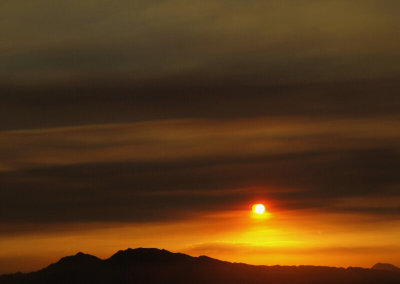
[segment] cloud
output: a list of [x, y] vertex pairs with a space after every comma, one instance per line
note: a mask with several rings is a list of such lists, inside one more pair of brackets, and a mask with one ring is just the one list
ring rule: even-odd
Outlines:
[[4, 12], [2, 32], [8, 40], [3, 45], [0, 58], [3, 63], [0, 72], [4, 80], [28, 83], [70, 82], [86, 78], [98, 78], [126, 76], [130, 79], [139, 79], [178, 76], [189, 73], [207, 76], [215, 80], [227, 77], [251, 78], [258, 82], [300, 82], [331, 81], [392, 76], [400, 71], [395, 63], [399, 56], [399, 42], [397, 33], [400, 23], [393, 11], [398, 4], [391, 1], [314, 1], [291, 1], [287, 4], [270, 1], [203, 1], [201, 5], [192, 1], [123, 1], [113, 4], [108, 1], [70, 1], [66, 4], [60, 5], [48, 0], [43, 0], [32, 3], [20, 0], [3, 2], [1, 7]]
[[399, 214], [397, 204], [390, 207], [340, 203], [342, 198], [369, 196], [397, 197], [400, 181], [395, 170], [400, 167], [399, 149], [396, 143], [398, 136], [396, 119], [374, 120], [295, 120], [244, 119], [240, 120], [178, 120], [63, 128], [43, 130], [7, 131], [2, 133], [2, 162], [7, 170], [1, 172], [1, 222], [71, 222], [75, 221], [154, 222], [188, 218], [196, 214], [239, 208], [257, 198], [271, 200], [282, 210], [317, 210], [396, 218]]
[[35, 87], [13, 86], [0, 86], [0, 130], [35, 129], [65, 126], [77, 126], [91, 124], [116, 123], [166, 119], [197, 119], [201, 118], [216, 119], [263, 117], [275, 120], [281, 117], [298, 117], [316, 119], [335, 118], [339, 119], [396, 116], [400, 103], [397, 93], [400, 88], [398, 80], [387, 80], [318, 84], [303, 84], [289, 85], [269, 84], [255, 85], [250, 82], [241, 82], [240, 78], [230, 78], [221, 82], [211, 82], [197, 78], [174, 77], [167, 80], [139, 82], [96, 82], [76, 84]]

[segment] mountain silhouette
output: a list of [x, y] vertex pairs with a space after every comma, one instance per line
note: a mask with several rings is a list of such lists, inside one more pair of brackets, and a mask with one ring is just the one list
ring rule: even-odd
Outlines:
[[400, 268], [397, 267], [391, 264], [385, 263], [377, 263], [371, 268], [377, 270], [389, 271], [398, 272], [400, 273]]
[[25, 283], [59, 284], [70, 283], [78, 284], [83, 283], [87, 284], [96, 283], [117, 283], [121, 284], [130, 283], [241, 283], [295, 284], [318, 283], [329, 284], [338, 283], [345, 284], [400, 283], [400, 272], [392, 269], [383, 269], [381, 264], [377, 264], [372, 269], [354, 268], [356, 267], [342, 268], [315, 266], [258, 266], [239, 263], [233, 263], [222, 261], [205, 256], [195, 257], [153, 248], [138, 248], [119, 251], [107, 259], [103, 260], [91, 255], [85, 254], [80, 252], [73, 256], [65, 257], [43, 269], [35, 272], [25, 274], [21, 273], [0, 276], [0, 283], [14, 284]]

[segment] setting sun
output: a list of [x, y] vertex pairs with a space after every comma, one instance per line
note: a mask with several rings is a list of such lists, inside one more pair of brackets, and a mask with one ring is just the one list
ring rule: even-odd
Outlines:
[[252, 211], [255, 213], [261, 215], [265, 213], [265, 206], [262, 204], [255, 204], [254, 206], [253, 204]]

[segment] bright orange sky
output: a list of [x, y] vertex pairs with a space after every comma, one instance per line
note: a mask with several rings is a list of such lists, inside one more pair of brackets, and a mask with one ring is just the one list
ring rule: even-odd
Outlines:
[[[270, 207], [267, 218], [254, 218], [249, 204], [241, 204], [234, 210], [226, 210], [222, 209], [217, 212], [198, 215], [194, 214], [187, 220], [164, 223], [141, 224], [135, 223], [93, 223], [83, 224], [79, 223], [50, 226], [46, 225], [40, 230], [29, 233], [16, 233], [0, 237], [1, 249], [0, 256], [1, 272], [30, 271], [44, 267], [64, 256], [74, 254], [80, 250], [106, 259], [120, 249], [131, 247], [152, 247], [163, 248], [176, 252], [182, 252], [193, 256], [206, 255], [228, 261], [272, 265], [296, 265], [313, 264], [344, 267], [351, 266], [370, 267], [378, 261], [400, 264], [398, 238], [400, 231], [400, 221], [382, 220], [360, 216], [356, 214], [326, 214], [314, 210], [288, 211]], [[35, 231], [39, 229], [33, 225]]]
[[[291, 221], [285, 220], [288, 216], [279, 218], [273, 215], [271, 219], [260, 222], [249, 220], [247, 212], [237, 211], [213, 216], [206, 216], [197, 220], [167, 224], [156, 224], [149, 226], [139, 226], [135, 224], [97, 224], [96, 229], [86, 225], [82, 225], [85, 229], [65, 231], [65, 228], [60, 228], [55, 232], [49, 232], [1, 238], [2, 249], [1, 256], [2, 272], [27, 271], [41, 268], [63, 256], [74, 254], [78, 251], [83, 251], [105, 258], [122, 248], [133, 247], [159, 247], [196, 256], [206, 255], [230, 261], [272, 265], [277, 264], [285, 265], [314, 264], [337, 266], [372, 266], [377, 260], [399, 264], [399, 249], [397, 241], [399, 222], [384, 224], [369, 224], [350, 229], [337, 224], [341, 229], [326, 226], [326, 222], [334, 223], [338, 216], [319, 216], [311, 211], [305, 216], [290, 216]], [[302, 228], [292, 223], [302, 222]], [[317, 221], [315, 217], [325, 219]], [[351, 220], [351, 215], [344, 218]], [[385, 226], [392, 226], [389, 230]]]

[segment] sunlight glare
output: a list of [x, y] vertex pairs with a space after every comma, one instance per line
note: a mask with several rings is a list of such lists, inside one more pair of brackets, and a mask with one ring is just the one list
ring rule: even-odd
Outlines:
[[264, 213], [265, 211], [265, 206], [262, 204], [257, 204], [253, 206], [253, 212], [257, 214], [261, 214], [260, 215]]

